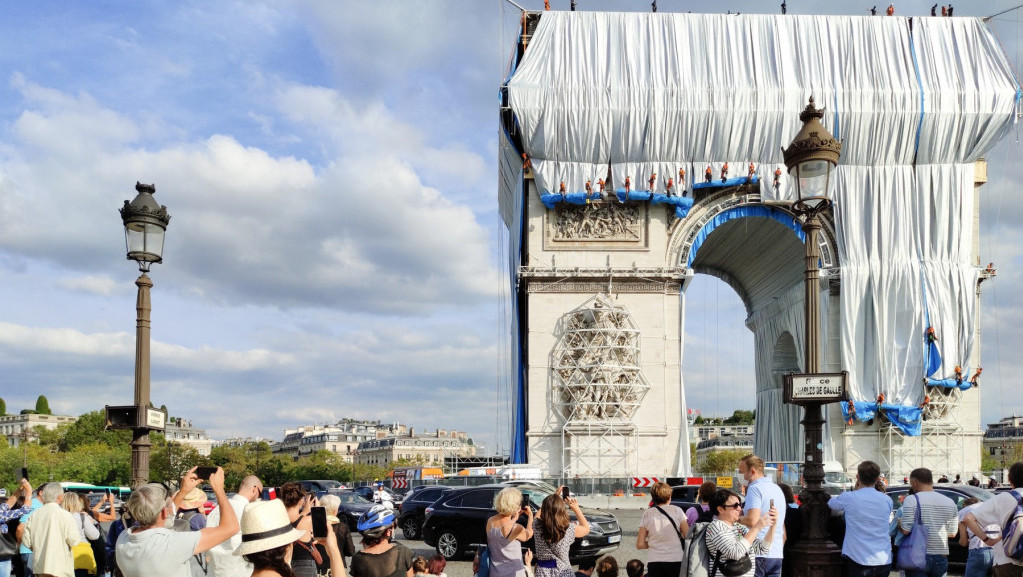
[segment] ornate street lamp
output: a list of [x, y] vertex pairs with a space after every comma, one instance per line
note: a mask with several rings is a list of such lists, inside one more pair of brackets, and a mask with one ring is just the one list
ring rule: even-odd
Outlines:
[[[802, 220], [802, 228], [805, 234], [805, 374], [820, 373], [819, 267], [818, 234], [821, 228], [820, 214], [831, 207], [829, 196], [832, 171], [839, 161], [842, 145], [820, 122], [824, 109], [816, 109], [812, 95], [800, 116], [803, 126], [787, 149], [782, 149], [785, 164], [795, 181], [797, 197], [791, 208]], [[804, 489], [800, 495], [803, 532], [801, 540], [793, 545], [794, 573], [796, 577], [817, 577], [825, 575], [840, 575], [842, 571], [841, 549], [828, 538], [827, 525], [830, 513], [827, 503], [829, 496], [821, 487], [824, 479], [823, 458], [823, 404], [819, 402], [804, 403], [805, 464], [803, 469]]]
[[[152, 416], [156, 411], [150, 408], [150, 314], [151, 310], [150, 291], [153, 285], [147, 274], [152, 263], [161, 263], [165, 233], [170, 217], [165, 206], [159, 205], [153, 197], [155, 185], [137, 183], [136, 188], [138, 194], [130, 203], [126, 199], [120, 211], [124, 226], [128, 259], [137, 261], [141, 274], [135, 283], [138, 288], [136, 308], [137, 312], [134, 411], [133, 423], [127, 423], [133, 431], [131, 471], [131, 488], [135, 488], [149, 481], [149, 458], [151, 445], [148, 434], [151, 429], [162, 429], [164, 423], [159, 422], [159, 415]], [[110, 420], [110, 411], [108, 407], [108, 423]], [[162, 414], [164, 422], [167, 415]]]

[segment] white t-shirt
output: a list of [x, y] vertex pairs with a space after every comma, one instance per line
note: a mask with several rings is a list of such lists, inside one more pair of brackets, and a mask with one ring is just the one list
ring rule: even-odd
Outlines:
[[118, 537], [115, 550], [118, 567], [125, 577], [191, 577], [190, 561], [201, 536], [200, 531], [177, 532], [162, 528], [153, 528], [142, 531], [126, 530]]
[[679, 507], [668, 504], [659, 506], [671, 518], [672, 522], [656, 508], [652, 507], [644, 511], [639, 527], [646, 529], [649, 547], [647, 557], [647, 563], [656, 562], [679, 562], [683, 560], [684, 553], [677, 529], [686, 517], [684, 512]]
[[[1003, 527], [1017, 507], [1017, 501], [1010, 491], [997, 494], [990, 500], [974, 505], [970, 512], [974, 515], [982, 527], [993, 524]], [[1023, 566], [1023, 560], [1013, 560], [1004, 554], [1003, 543], [1000, 541], [992, 547], [993, 553], [993, 565], [997, 566], [1010, 563]], [[1011, 491], [1018, 494], [1023, 494], [1023, 489], [1018, 488]]]
[[[253, 572], [253, 565], [239, 555], [234, 555], [234, 551], [242, 544], [240, 529], [236, 534], [226, 541], [209, 550], [209, 577], [250, 577]], [[250, 502], [246, 498], [236, 494], [229, 499], [229, 503], [236, 514], [236, 517], [240, 523], [245, 507]], [[218, 505], [210, 514], [207, 520], [207, 527], [217, 527], [220, 523], [220, 508]]]
[[[990, 548], [990, 546], [984, 544], [980, 537], [976, 536], [968, 527], [966, 530], [969, 537], [969, 544], [968, 548], [971, 550], [975, 549]], [[1001, 526], [994, 524], [983, 526], [987, 537], [996, 538], [1001, 534]], [[962, 522], [966, 514], [972, 511], [979, 503], [975, 503], [960, 510], [958, 517], [959, 521]]]

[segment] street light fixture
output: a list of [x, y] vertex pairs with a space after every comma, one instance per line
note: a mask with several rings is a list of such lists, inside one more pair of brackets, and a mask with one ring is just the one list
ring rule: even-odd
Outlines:
[[[818, 236], [821, 226], [820, 215], [832, 206], [828, 197], [833, 169], [839, 162], [842, 145], [820, 122], [824, 109], [816, 109], [812, 95], [800, 116], [803, 126], [788, 148], [782, 150], [784, 161], [795, 182], [797, 197], [791, 208], [802, 220], [802, 228], [805, 234], [805, 374], [820, 373], [819, 253]], [[841, 549], [828, 538], [827, 527], [830, 511], [827, 504], [829, 496], [823, 489], [823, 402], [804, 403], [805, 462], [803, 469], [804, 489], [800, 495], [803, 532], [802, 539], [793, 545], [794, 571], [795, 577], [817, 577], [830, 574], [837, 575], [842, 573]]]
[[128, 259], [137, 261], [141, 274], [135, 282], [138, 288], [136, 309], [137, 313], [134, 402], [135, 408], [135, 420], [133, 430], [131, 470], [131, 488], [136, 488], [149, 481], [150, 432], [153, 423], [148, 417], [150, 401], [150, 314], [151, 310], [150, 291], [153, 285], [147, 274], [152, 263], [161, 263], [165, 232], [170, 219], [166, 206], [159, 205], [153, 197], [155, 185], [136, 182], [137, 197], [129, 203], [126, 199], [120, 211], [124, 226]]

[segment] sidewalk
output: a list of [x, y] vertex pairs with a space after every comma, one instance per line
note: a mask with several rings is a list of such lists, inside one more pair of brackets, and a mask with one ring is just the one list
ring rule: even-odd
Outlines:
[[631, 493], [626, 493], [622, 496], [615, 496], [607, 494], [598, 494], [582, 495], [577, 498], [581, 506], [586, 507], [605, 510], [639, 510], [648, 508], [650, 500], [648, 490], [641, 490], [635, 492], [643, 492], [642, 496], [635, 496]]

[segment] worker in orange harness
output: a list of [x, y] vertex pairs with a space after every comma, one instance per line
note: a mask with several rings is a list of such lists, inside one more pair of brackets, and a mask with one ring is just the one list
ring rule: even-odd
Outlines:
[[755, 167], [753, 162], [750, 162], [748, 168], [748, 181], [750, 181], [751, 182], [753, 177], [755, 173]]
[[887, 9], [887, 15], [889, 16], [893, 16], [894, 14], [894, 5], [892, 4], [890, 4]]
[[723, 165], [721, 169], [721, 179], [723, 183], [727, 180], [727, 176], [729, 171], [729, 167], [727, 161], [723, 164]]
[[782, 174], [781, 168], [777, 168], [774, 172], [774, 181], [773, 185], [777, 193], [780, 188], [780, 177]]
[[706, 182], [710, 182], [712, 179], [712, 169], [710, 165], [708, 165], [705, 172], [705, 178]]

